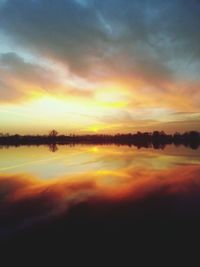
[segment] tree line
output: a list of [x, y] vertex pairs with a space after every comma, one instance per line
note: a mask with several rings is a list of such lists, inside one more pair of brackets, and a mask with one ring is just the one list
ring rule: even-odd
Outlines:
[[167, 145], [173, 144], [176, 146], [183, 145], [187, 147], [191, 147], [193, 149], [197, 149], [200, 144], [200, 132], [196, 131], [191, 131], [183, 133], [166, 134], [164, 131], [142, 132], [122, 134], [118, 133], [113, 135], [109, 134], [97, 134], [75, 135], [76, 134], [64, 135], [60, 134], [55, 130], [51, 130], [48, 135], [21, 135], [17, 134], [13, 135], [0, 133], [0, 146], [9, 146], [32, 145], [44, 145], [69, 144], [73, 145], [78, 144], [113, 144], [135, 146], [139, 148], [142, 147], [153, 147], [157, 149], [163, 148]]

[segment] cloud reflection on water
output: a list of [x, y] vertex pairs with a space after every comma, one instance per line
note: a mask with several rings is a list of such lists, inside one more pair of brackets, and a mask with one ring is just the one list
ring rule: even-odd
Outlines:
[[69, 212], [82, 203], [87, 203], [97, 215], [103, 211], [108, 215], [113, 210], [120, 214], [122, 206], [128, 206], [129, 210], [136, 220], [141, 217], [147, 219], [152, 216], [156, 216], [165, 215], [169, 218], [175, 216], [200, 215], [200, 164], [182, 165], [172, 166], [167, 169], [163, 169], [149, 168], [149, 166], [132, 166], [118, 170], [90, 171], [77, 175], [68, 175], [49, 180], [44, 180], [30, 174], [0, 174], [0, 197], [1, 201], [0, 208], [1, 215], [0, 226], [0, 235], [3, 236], [27, 228], [32, 227], [36, 224], [48, 221], [61, 216], [66, 216]]

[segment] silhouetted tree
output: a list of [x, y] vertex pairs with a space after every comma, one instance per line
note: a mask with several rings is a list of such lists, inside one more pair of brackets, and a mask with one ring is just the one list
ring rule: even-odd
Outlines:
[[54, 129], [49, 132], [49, 137], [56, 137], [58, 134], [58, 132]]

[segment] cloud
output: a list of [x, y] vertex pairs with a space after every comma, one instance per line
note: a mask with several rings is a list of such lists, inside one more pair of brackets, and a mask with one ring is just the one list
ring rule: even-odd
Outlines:
[[[87, 85], [83, 79], [79, 81], [75, 76], [70, 75], [67, 71], [62, 75], [62, 68], [60, 71], [52, 66], [48, 66], [30, 62], [26, 61], [16, 53], [2, 53], [0, 56], [0, 72], [1, 76], [0, 85], [0, 96], [2, 102], [12, 100], [17, 100], [25, 96], [29, 96], [30, 93], [35, 93], [35, 94], [43, 92], [44, 93], [62, 94], [66, 96], [68, 95], [85, 97], [91, 95], [91, 90], [87, 89]], [[80, 87], [79, 89], [81, 83], [85, 84], [86, 88], [82, 91]]]
[[155, 0], [150, 2], [113, 0], [105, 1], [93, 0], [95, 1], [76, 1], [72, 0], [59, 2], [39, 1], [23, 1], [19, 0], [11, 1], [6, 2], [0, 12], [0, 23], [2, 31], [11, 36], [15, 42], [25, 48], [39, 54], [44, 57], [51, 57], [69, 66], [72, 71], [80, 75], [102, 75], [105, 65], [107, 75], [113, 72], [117, 74], [140, 77], [149, 81], [163, 80], [170, 79], [172, 75], [171, 64], [176, 64], [180, 58], [190, 62], [199, 60], [199, 49], [198, 44], [200, 39], [200, 35], [198, 29], [200, 25], [200, 20], [198, 15], [199, 5], [197, 1], [193, 0], [189, 2], [176, 0], [165, 3], [163, 1]]
[[47, 87], [54, 82], [53, 81], [50, 71], [48, 71], [43, 68], [39, 65], [34, 64], [26, 62], [19, 56], [15, 53], [5, 53], [0, 55], [0, 62], [2, 69], [11, 74], [16, 78], [23, 81], [24, 80], [29, 83], [36, 83], [40, 84], [41, 87]]
[[19, 56], [15, 53], [5, 53], [0, 55], [0, 71], [1, 75], [0, 90], [1, 101], [11, 100], [15, 100], [28, 94], [31, 89], [30, 87], [37, 87], [43, 90], [47, 90], [52, 87], [55, 83], [51, 72], [43, 68], [39, 65], [26, 62]]
[[[7, 0], [2, 3], [0, 9], [0, 35], [6, 40], [0, 49], [0, 92], [1, 102], [7, 102], [25, 98], [33, 91], [62, 96], [67, 100], [71, 97], [78, 98], [89, 98], [93, 101], [98, 92], [107, 90], [106, 83], [119, 84], [127, 94], [126, 107], [120, 109], [122, 113], [120, 117], [131, 122], [132, 118], [126, 118], [125, 114], [131, 114], [139, 109], [152, 108], [152, 113], [160, 108], [174, 112], [184, 111], [189, 112], [198, 112], [200, 105], [199, 77], [200, 55], [199, 45], [200, 39], [200, 20], [199, 16], [200, 6], [199, 1], [173, 0], [168, 1], [154, 0], [150, 1], [108, 0], [65, 0], [61, 1], [35, 0]], [[93, 115], [100, 117], [105, 116], [103, 111]], [[119, 91], [119, 87], [113, 86], [114, 90]], [[152, 116], [149, 120], [153, 121], [157, 119]], [[118, 112], [110, 117], [116, 117]]]
[[[2, 29], [13, 34], [15, 40], [26, 47], [29, 47], [44, 55], [59, 59], [70, 64], [71, 68], [82, 69], [86, 68], [86, 70], [90, 60], [87, 58], [88, 54], [96, 54], [96, 47], [100, 38], [98, 35], [99, 33], [101, 37], [101, 32], [95, 26], [95, 14], [89, 9], [84, 9], [74, 1], [51, 2], [44, 0], [46, 1], [16, 1], [18, 2], [8, 1], [2, 10], [3, 17], [1, 16]], [[18, 30], [17, 34], [13, 33]]]
[[8, 101], [13, 100], [19, 97], [17, 90], [11, 86], [7, 84], [7, 82], [3, 80], [0, 80], [0, 97], [1, 101]]

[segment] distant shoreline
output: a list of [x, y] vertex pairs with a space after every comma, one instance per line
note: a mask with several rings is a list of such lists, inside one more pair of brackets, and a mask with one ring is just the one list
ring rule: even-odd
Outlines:
[[177, 146], [182, 145], [189, 147], [193, 149], [197, 149], [200, 145], [200, 132], [194, 131], [186, 132], [182, 134], [178, 133], [172, 134], [167, 134], [162, 131], [147, 132], [140, 132], [127, 134], [103, 135], [105, 134], [93, 135], [60, 135], [54, 130], [47, 135], [18, 135], [0, 134], [0, 146], [9, 146], [32, 145], [62, 145], [67, 144], [71, 145], [82, 144], [110, 144], [135, 146], [139, 148], [142, 147], [164, 148], [167, 145], [173, 144]]

